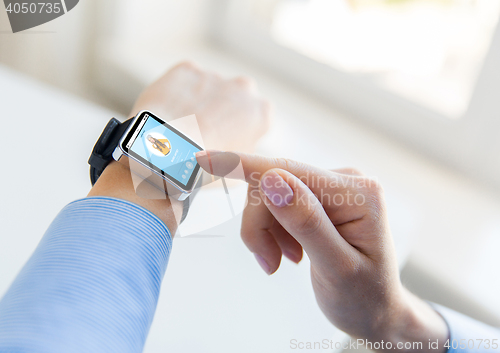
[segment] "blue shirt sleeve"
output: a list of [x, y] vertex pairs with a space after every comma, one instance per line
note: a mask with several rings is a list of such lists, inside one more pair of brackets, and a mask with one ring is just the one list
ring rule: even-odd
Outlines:
[[450, 335], [448, 343], [449, 347], [447, 353], [454, 353], [459, 352], [463, 353], [474, 352], [479, 352], [490, 353], [500, 350], [500, 330], [447, 308], [436, 304], [432, 304], [436, 311], [443, 317], [447, 324], [449, 329]]
[[41, 352], [60, 353], [141, 352], [143, 348], [156, 308], [161, 282], [165, 272], [172, 244], [170, 232], [159, 218], [140, 206], [119, 199], [94, 197], [75, 201], [64, 208], [49, 227], [37, 248], [0, 302], [0, 352]]

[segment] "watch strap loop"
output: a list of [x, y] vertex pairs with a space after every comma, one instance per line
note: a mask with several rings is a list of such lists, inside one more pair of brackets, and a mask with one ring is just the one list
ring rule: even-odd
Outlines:
[[121, 124], [116, 118], [112, 118], [105, 127], [101, 135], [96, 143], [90, 156], [88, 162], [90, 165], [90, 176], [92, 185], [94, 185], [106, 167], [113, 159], [112, 155], [121, 138], [129, 126], [133, 119], [130, 119]]

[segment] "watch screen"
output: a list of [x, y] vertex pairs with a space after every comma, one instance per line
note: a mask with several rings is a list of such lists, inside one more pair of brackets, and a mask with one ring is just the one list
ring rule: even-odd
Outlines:
[[195, 154], [203, 149], [202, 148], [173, 127], [148, 112], [144, 112], [136, 121], [133, 127], [123, 142], [122, 147], [126, 152], [154, 170], [163, 175], [183, 189], [191, 189], [192, 185], [200, 167], [196, 161]]

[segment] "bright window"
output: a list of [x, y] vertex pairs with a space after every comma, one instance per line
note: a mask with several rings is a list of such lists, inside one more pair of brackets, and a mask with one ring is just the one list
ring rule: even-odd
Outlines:
[[318, 0], [301, 1], [293, 0], [283, 0], [278, 3], [273, 12], [270, 30], [273, 38], [280, 44], [293, 49], [313, 59], [349, 73], [364, 75], [389, 90], [438, 111], [447, 117], [460, 117], [466, 109], [480, 68], [498, 20], [500, 1], [482, 1], [467, 0], [457, 1], [435, 0], [348, 0], [344, 1]]
[[[500, 92], [500, 27], [498, 23], [500, 12], [500, 0], [223, 0], [226, 6], [214, 24], [214, 39], [223, 46], [265, 67], [268, 71], [346, 112], [352, 117], [378, 128], [426, 154], [482, 179], [489, 175], [489, 180], [500, 186], [500, 163], [492, 163], [497, 160], [500, 141], [495, 134], [499, 127], [500, 108], [496, 91]], [[487, 160], [488, 172], [483, 168]]]

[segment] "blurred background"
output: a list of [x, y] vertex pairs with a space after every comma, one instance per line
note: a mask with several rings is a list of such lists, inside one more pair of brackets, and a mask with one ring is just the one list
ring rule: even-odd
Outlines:
[[[491, 324], [500, 325], [500, 284], [496, 272], [500, 265], [500, 99], [500, 0], [186, 0], [182, 1], [82, 0], [75, 9], [50, 23], [12, 35], [6, 12], [0, 9], [0, 84], [2, 107], [15, 111], [26, 102], [18, 97], [33, 97], [23, 119], [42, 119], [54, 114], [54, 107], [65, 105], [65, 129], [80, 125], [87, 119], [91, 128], [80, 130], [82, 161], [76, 166], [83, 176], [69, 173], [71, 162], [59, 171], [73, 181], [70, 187], [49, 202], [34, 196], [33, 207], [44, 208], [36, 223], [13, 227], [24, 236], [11, 238], [7, 232], [0, 233], [0, 293], [4, 292], [28, 257], [57, 211], [72, 199], [84, 196], [88, 187], [85, 158], [109, 116], [126, 117], [140, 91], [170, 67], [182, 60], [193, 60], [207, 70], [221, 72], [224, 76], [247, 75], [255, 77], [263, 94], [274, 103], [277, 114], [270, 133], [259, 143], [259, 153], [289, 157], [327, 168], [354, 166], [379, 179], [385, 190], [404, 283], [422, 298], [441, 303]], [[158, 311], [145, 352], [238, 351], [289, 352], [291, 339], [310, 341], [326, 338], [345, 339], [320, 315], [310, 286], [307, 259], [297, 267], [285, 262], [277, 275], [265, 279], [238, 238], [238, 220], [234, 220], [220, 239], [176, 239]], [[25, 210], [2, 202], [4, 229]], [[49, 189], [45, 196], [58, 194], [59, 184], [50, 190], [48, 182], [35, 190]], [[58, 126], [44, 126], [44, 133], [54, 133]], [[28, 196], [30, 181], [22, 186]], [[40, 173], [50, 165], [43, 161]], [[0, 120], [4, 124], [9, 118], [6, 114]]]

